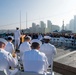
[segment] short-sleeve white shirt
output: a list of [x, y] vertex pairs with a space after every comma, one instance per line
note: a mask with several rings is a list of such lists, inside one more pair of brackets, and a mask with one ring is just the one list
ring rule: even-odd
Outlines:
[[14, 45], [10, 42], [8, 42], [5, 48], [5, 50], [11, 53], [12, 55], [12, 53], [15, 49], [14, 50]]
[[31, 48], [29, 42], [23, 42], [20, 46], [19, 48], [20, 52], [20, 57], [22, 57], [23, 53], [26, 51], [31, 50]]
[[23, 56], [22, 59], [23, 64], [24, 68], [24, 71], [28, 71], [40, 73], [43, 74], [46, 70], [47, 72], [48, 64], [47, 58], [44, 53], [40, 52], [37, 50], [29, 50], [31, 51], [26, 51]]
[[57, 52], [55, 46], [49, 43], [43, 43], [45, 44], [41, 45], [40, 50], [41, 52], [45, 53], [46, 57], [47, 55], [49, 65], [51, 65], [53, 57]]
[[16, 60], [12, 57], [11, 53], [8, 52], [2, 49], [0, 49], [0, 70], [5, 70], [8, 75], [10, 75], [9, 68], [9, 66], [14, 67], [17, 65]]

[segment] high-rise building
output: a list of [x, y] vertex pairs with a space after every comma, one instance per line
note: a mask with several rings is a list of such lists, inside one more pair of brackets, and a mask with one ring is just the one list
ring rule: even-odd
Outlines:
[[42, 33], [42, 32], [44, 28], [41, 29], [40, 25], [37, 24], [36, 26], [36, 23], [32, 23], [32, 27], [30, 29], [30, 33]]
[[65, 29], [65, 30], [69, 30], [69, 24], [66, 24]]
[[40, 24], [41, 28], [46, 28], [46, 24], [42, 21], [40, 21]]
[[40, 33], [41, 31], [41, 29], [39, 25], [37, 23], [36, 28], [36, 33]]
[[52, 24], [50, 20], [47, 20], [47, 28], [51, 28]]
[[74, 21], [75, 20], [71, 19], [69, 25], [69, 29], [67, 30], [72, 30], [70, 31], [74, 32]]
[[74, 33], [76, 33], [76, 16], [75, 14], [74, 19], [71, 19], [67, 27], [67, 25], [66, 24], [67, 30], [70, 30]]
[[60, 29], [61, 28], [57, 25], [52, 25], [52, 32], [55, 31], [59, 31]]
[[62, 30], [66, 30], [64, 28], [64, 20], [62, 23]]
[[36, 23], [32, 23], [32, 27], [30, 27], [29, 31], [30, 29], [30, 33], [46, 33], [55, 31], [59, 31], [60, 29], [61, 28], [57, 25], [53, 25], [49, 19], [47, 22], [47, 27], [46, 29], [46, 24], [42, 21], [40, 21], [40, 26], [38, 23], [36, 26]]
[[61, 28], [57, 25], [53, 25], [51, 21], [49, 20], [47, 20], [47, 26], [48, 32], [59, 31], [60, 29]]
[[35, 28], [36, 24], [34, 23], [32, 23], [32, 28]]
[[46, 24], [42, 21], [40, 21], [41, 33], [45, 33]]
[[36, 29], [36, 23], [32, 23], [32, 33], [35, 33]]
[[76, 14], [74, 17], [74, 33], [76, 33]]
[[48, 32], [52, 32], [52, 24], [50, 20], [47, 20], [47, 24]]

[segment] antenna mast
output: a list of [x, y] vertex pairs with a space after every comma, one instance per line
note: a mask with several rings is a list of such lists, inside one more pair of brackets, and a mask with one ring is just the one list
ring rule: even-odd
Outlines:
[[26, 30], [27, 28], [27, 11], [26, 13]]
[[21, 29], [21, 10], [20, 12], [20, 31]]

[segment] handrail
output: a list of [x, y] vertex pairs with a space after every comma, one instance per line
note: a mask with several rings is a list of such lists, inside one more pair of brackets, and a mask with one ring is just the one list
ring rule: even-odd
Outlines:
[[66, 65], [55, 61], [52, 63], [54, 63], [53, 66], [53, 70], [58, 73], [65, 75], [76, 75], [76, 68], [71, 66]]

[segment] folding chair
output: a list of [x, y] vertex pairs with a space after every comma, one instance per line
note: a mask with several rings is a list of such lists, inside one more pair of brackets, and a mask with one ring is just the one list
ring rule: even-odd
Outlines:
[[53, 68], [53, 58], [52, 56], [51, 67], [49, 70], [51, 71], [44, 74], [41, 74], [33, 72], [23, 72], [19, 71], [15, 74], [18, 75], [54, 75]]
[[23, 72], [19, 71], [15, 74], [18, 75], [54, 75], [53, 68], [53, 60], [54, 56], [53, 54], [51, 59], [50, 57], [51, 61], [51, 65], [50, 72], [44, 73], [46, 74], [41, 74], [33, 72]]
[[[39, 74], [40, 73], [30, 72], [20, 72], [20, 71], [15, 75], [51, 75], [51, 73]], [[52, 73], [52, 75], [53, 75], [53, 74]]]
[[5, 71], [0, 71], [0, 75], [7, 75]]
[[[51, 70], [51, 74], [49, 75], [54, 75], [53, 68], [53, 63], [54, 55], [52, 55], [51, 62], [51, 68], [50, 68]], [[48, 74], [47, 73], [47, 75], [48, 75]]]
[[30, 72], [21, 72], [21, 75], [43, 75], [45, 74], [41, 74]]

